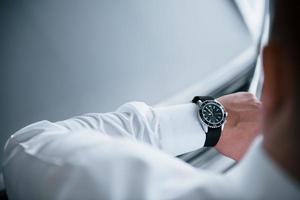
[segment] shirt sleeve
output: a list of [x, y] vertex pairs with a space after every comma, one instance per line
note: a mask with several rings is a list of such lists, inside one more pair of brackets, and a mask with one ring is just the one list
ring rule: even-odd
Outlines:
[[199, 171], [184, 162], [148, 145], [128, 139], [110, 137], [104, 134], [99, 134], [93, 130], [83, 131], [75, 131], [71, 134], [51, 123], [44, 121], [32, 125], [30, 128], [24, 129], [11, 139], [6, 147], [3, 166], [5, 184], [9, 199], [14, 200], [80, 200], [84, 199], [95, 200], [103, 199], [108, 200], [121, 200], [130, 199], [134, 200], [181, 199], [209, 199], [205, 193], [197, 194], [202, 191], [208, 191], [209, 186], [208, 182], [218, 182], [220, 177], [209, 172]]
[[[97, 199], [167, 199], [172, 190], [176, 190], [186, 193], [186, 188], [180, 188], [181, 184], [169, 188], [168, 184], [174, 181], [178, 183], [182, 180], [195, 179], [198, 171], [172, 156], [177, 155], [202, 147], [204, 143], [198, 135], [204, 134], [196, 118], [196, 107], [192, 104], [188, 104], [159, 108], [153, 108], [137, 101], [121, 106], [116, 112], [106, 113], [93, 113], [57, 122], [41, 121], [30, 125], [13, 134], [5, 145], [3, 165], [4, 179], [9, 198], [13, 200], [24, 199], [38, 200]], [[162, 150], [169, 154], [163, 153]]]
[[80, 200], [84, 199], [95, 200], [103, 199], [107, 200], [144, 199], [154, 200], [161, 199], [169, 200], [224, 199], [299, 199], [299, 187], [288, 178], [282, 171], [277, 169], [261, 148], [261, 142], [252, 146], [249, 152], [236, 168], [226, 175], [215, 174], [210, 172], [194, 168], [180, 160], [136, 140], [113, 137], [106, 134], [99, 134], [98, 130], [78, 129], [71, 131], [60, 123], [53, 123], [46, 121], [41, 121], [21, 129], [10, 138], [5, 147], [3, 165], [4, 179], [9, 199], [14, 200], [22, 200], [26, 199], [35, 200]]
[[154, 147], [162, 150], [174, 156], [186, 153], [200, 148], [204, 146], [205, 138], [205, 134], [197, 118], [197, 106], [191, 103], [157, 108], [151, 107], [142, 102], [131, 102], [121, 106], [116, 112], [106, 113], [92, 113], [76, 117], [63, 121], [57, 122], [56, 124], [70, 131], [87, 130], [93, 130], [99, 133], [115, 137], [121, 136], [149, 144]]

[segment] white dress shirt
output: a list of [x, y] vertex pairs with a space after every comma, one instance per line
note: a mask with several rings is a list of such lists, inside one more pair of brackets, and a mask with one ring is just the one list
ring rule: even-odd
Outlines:
[[122, 106], [115, 112], [102, 114], [98, 113], [89, 114], [54, 123], [47, 121], [38, 122], [28, 126], [15, 133], [8, 141], [5, 147], [5, 156], [3, 164], [4, 176], [7, 192], [10, 200], [141, 200], [169, 200], [182, 199], [186, 200], [215, 199], [252, 199], [300, 199], [299, 185], [272, 161], [264, 151], [261, 144], [262, 138], [258, 137], [243, 160], [227, 174], [218, 174], [194, 168], [174, 156], [194, 150], [204, 145], [205, 135], [198, 122], [196, 105], [188, 104], [159, 108], [153, 108], [139, 102], [132, 102]]

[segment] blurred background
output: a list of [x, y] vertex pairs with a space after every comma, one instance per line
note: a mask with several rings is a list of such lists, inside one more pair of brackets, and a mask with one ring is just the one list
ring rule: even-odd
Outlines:
[[[258, 86], [253, 84], [253, 80], [259, 80], [257, 67], [266, 14], [266, 0], [163, 0], [142, 1], [138, 0], [71, 0], [13, 0], [0, 0], [0, 108], [1, 112], [0, 127], [0, 148], [2, 149], [7, 138], [17, 130], [31, 123], [41, 120], [57, 121], [88, 112], [103, 112], [112, 111], [127, 101], [142, 101], [155, 106], [187, 102], [195, 95], [211, 94], [216, 96], [236, 91], [252, 89], [254, 92]], [[0, 160], [4, 151], [0, 150]]]

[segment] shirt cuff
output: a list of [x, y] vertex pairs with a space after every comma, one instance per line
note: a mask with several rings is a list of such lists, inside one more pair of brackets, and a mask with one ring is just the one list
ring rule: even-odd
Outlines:
[[164, 107], [153, 109], [157, 115], [159, 119], [160, 127], [161, 145], [163, 150], [172, 155], [177, 156], [191, 151], [196, 150], [204, 146], [205, 141], [206, 137], [204, 130], [202, 128], [197, 115], [198, 107], [194, 104], [190, 103], [186, 104]]

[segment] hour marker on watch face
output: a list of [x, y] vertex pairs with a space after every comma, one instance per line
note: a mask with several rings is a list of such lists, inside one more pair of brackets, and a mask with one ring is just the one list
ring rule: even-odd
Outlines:
[[199, 117], [203, 123], [212, 128], [216, 128], [221, 126], [224, 124], [226, 117], [226, 115], [224, 109], [221, 104], [216, 101], [205, 101], [200, 105], [199, 116]]
[[219, 106], [212, 103], [210, 104], [209, 104], [205, 106], [204, 105], [203, 112], [203, 118], [209, 123], [213, 124], [217, 124], [221, 122], [223, 118], [223, 114], [222, 110], [218, 107]]

